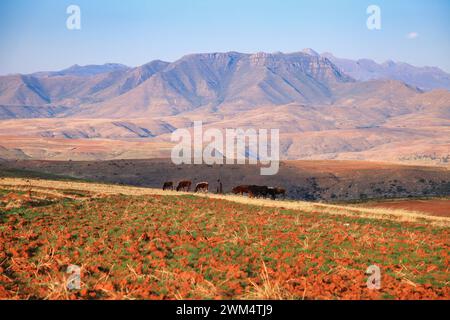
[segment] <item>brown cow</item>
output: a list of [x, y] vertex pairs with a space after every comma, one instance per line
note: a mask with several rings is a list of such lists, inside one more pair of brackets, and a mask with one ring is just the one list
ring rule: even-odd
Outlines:
[[190, 188], [192, 184], [192, 182], [188, 180], [184, 180], [179, 182], [177, 187], [176, 190], [177, 191], [184, 191], [189, 192]]
[[164, 182], [163, 186], [163, 190], [172, 190], [174, 189], [174, 185], [173, 182], [169, 181], [170, 182]]
[[249, 185], [239, 185], [232, 189], [232, 191], [234, 194], [238, 194], [243, 195], [245, 193], [249, 193]]
[[274, 200], [276, 199], [276, 189], [273, 187], [268, 187], [267, 194], [268, 197], [269, 195], [271, 199]]
[[266, 186], [262, 186], [252, 185], [248, 187], [249, 192], [249, 196], [250, 198], [259, 197], [266, 197], [269, 193], [269, 188]]
[[286, 192], [286, 190], [280, 187], [270, 187], [269, 186], [267, 195], [271, 197], [274, 201], [276, 199], [277, 195], [283, 195], [283, 198], [285, 198]]
[[286, 190], [284, 188], [278, 187], [276, 187], [274, 188], [275, 192], [275, 196], [278, 195], [282, 195], [283, 199], [287, 198], [286, 197]]
[[201, 191], [207, 193], [208, 191], [209, 186], [208, 182], [199, 182], [201, 183], [197, 183], [195, 190], [195, 192], [197, 192]]

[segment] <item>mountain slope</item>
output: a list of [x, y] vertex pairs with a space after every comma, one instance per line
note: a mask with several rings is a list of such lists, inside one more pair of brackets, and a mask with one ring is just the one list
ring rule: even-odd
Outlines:
[[93, 105], [84, 106], [77, 116], [103, 117], [133, 117], [171, 115], [193, 110], [200, 107], [210, 107], [216, 110], [221, 108], [238, 110], [271, 104], [280, 105], [294, 102], [309, 103], [323, 103], [332, 101], [332, 87], [340, 83], [352, 82], [353, 80], [339, 71], [328, 59], [312, 56], [304, 53], [284, 54], [269, 54], [265, 53], [251, 54], [230, 53], [197, 54], [185, 56], [154, 75], [133, 90], [110, 100]]
[[380, 79], [385, 79], [398, 80], [410, 85], [424, 90], [443, 89], [450, 90], [450, 74], [447, 73], [436, 67], [416, 67], [406, 63], [389, 61], [379, 64], [372, 60], [366, 59], [354, 60], [338, 58], [329, 53], [325, 53], [321, 56], [327, 58], [340, 68], [344, 72], [355, 79], [361, 81]]
[[[32, 75], [16, 75], [0, 77], [0, 107], [9, 108], [9, 113], [2, 112], [0, 119], [27, 117], [24, 113], [15, 114], [10, 106], [23, 107], [17, 109], [23, 111], [24, 107], [47, 107], [51, 105], [56, 105], [68, 107], [77, 107], [81, 104], [97, 102], [113, 98], [133, 89], [156, 73], [165, 68], [169, 64], [161, 61], [153, 61], [145, 65], [135, 68], [130, 68], [120, 65], [89, 66], [83, 67], [76, 66], [62, 71], [49, 73], [36, 73]], [[34, 117], [34, 113], [30, 113], [30, 118]], [[49, 118], [55, 114], [48, 114]], [[65, 107], [62, 111], [67, 111]]]
[[47, 92], [45, 92], [37, 79], [31, 76], [19, 75], [8, 76], [0, 77], [0, 105], [43, 105], [51, 102]]

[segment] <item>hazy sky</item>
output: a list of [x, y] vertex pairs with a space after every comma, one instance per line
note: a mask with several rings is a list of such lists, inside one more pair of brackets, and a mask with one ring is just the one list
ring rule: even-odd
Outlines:
[[[450, 73], [450, 0], [309, 0], [165, 0], [0, 0], [0, 74], [62, 69], [74, 64], [99, 64], [114, 62], [134, 66], [143, 64], [154, 59], [173, 61], [188, 53], [227, 51], [252, 52], [294, 52], [309, 47], [319, 52], [329, 51], [339, 57], [354, 58], [371, 58], [379, 62], [390, 59], [418, 65], [438, 66]], [[81, 7], [81, 30], [67, 30], [66, 25], [66, 9], [71, 3]], [[370, 31], [366, 26], [367, 15], [366, 10], [371, 3], [381, 7], [381, 30]]]

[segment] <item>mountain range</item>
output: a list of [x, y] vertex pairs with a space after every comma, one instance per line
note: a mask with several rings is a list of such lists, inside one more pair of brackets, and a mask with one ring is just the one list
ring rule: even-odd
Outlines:
[[380, 64], [370, 59], [364, 59], [354, 60], [338, 58], [329, 53], [325, 53], [320, 55], [330, 60], [344, 72], [356, 80], [361, 81], [388, 79], [401, 81], [411, 86], [416, 87], [422, 90], [427, 91], [440, 88], [450, 90], [450, 75], [437, 67], [418, 67], [402, 62], [395, 62], [390, 60]]
[[338, 58], [329, 53], [319, 54], [310, 48], [296, 53], [262, 53], [248, 54], [235, 52], [196, 54], [187, 55], [172, 63], [156, 60], [141, 66], [133, 68], [118, 64], [80, 66], [76, 65], [60, 71], [0, 76], [0, 147], [0, 158], [14, 158], [14, 154], [22, 158], [55, 159], [102, 159], [164, 156], [170, 148], [170, 133], [177, 128], [190, 127], [194, 120], [203, 120], [207, 126], [222, 128], [233, 127], [280, 128], [282, 156], [289, 159], [365, 159], [446, 164], [450, 159], [450, 75], [435, 67], [416, 67], [403, 63], [388, 62], [380, 64], [366, 59], [356, 61]]

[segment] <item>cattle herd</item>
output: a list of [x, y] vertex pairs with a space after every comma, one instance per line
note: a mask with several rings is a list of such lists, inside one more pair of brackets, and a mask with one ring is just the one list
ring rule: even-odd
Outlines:
[[286, 191], [284, 188], [278, 187], [273, 187], [253, 185], [241, 185], [232, 189], [233, 194], [241, 194], [239, 195], [247, 194], [251, 198], [260, 197], [265, 198], [269, 197], [275, 200], [278, 195], [281, 195], [284, 199], [286, 195]]
[[[273, 187], [253, 185], [240, 185], [233, 188], [232, 191], [233, 194], [243, 195], [246, 194], [251, 198], [268, 198], [275, 199], [279, 196], [286, 198], [286, 189], [279, 187]], [[192, 182], [188, 180], [182, 180], [175, 186], [174, 182], [170, 181], [163, 184], [163, 190], [172, 190], [189, 192], [192, 186]], [[198, 182], [195, 187], [194, 192], [202, 192], [207, 193], [209, 188], [209, 182]], [[218, 186], [217, 192], [222, 194], [222, 185], [219, 179], [218, 182], [220, 185], [220, 189]]]

